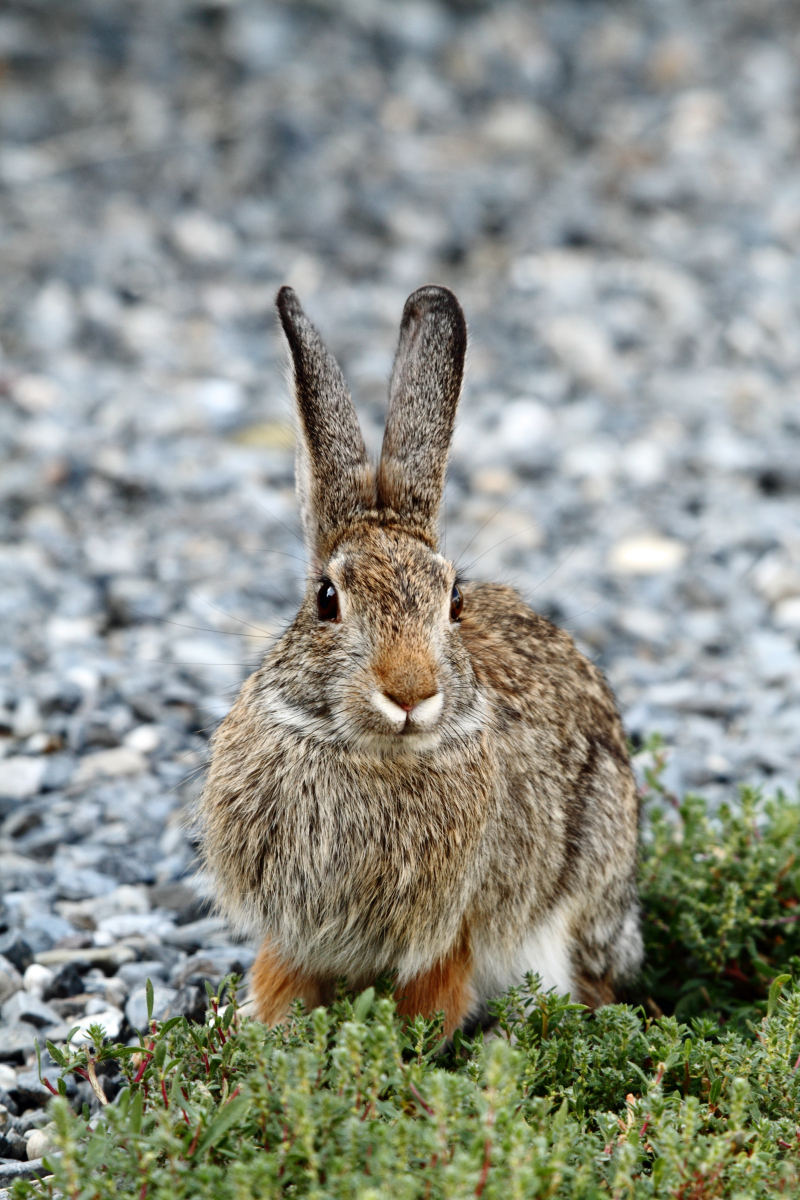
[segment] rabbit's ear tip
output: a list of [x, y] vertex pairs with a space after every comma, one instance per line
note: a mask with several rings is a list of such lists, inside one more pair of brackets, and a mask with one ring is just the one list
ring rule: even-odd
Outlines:
[[406, 306], [433, 308], [444, 308], [461, 312], [461, 306], [455, 294], [448, 288], [441, 285], [429, 284], [416, 289], [407, 299]]
[[283, 285], [279, 290], [276, 296], [276, 306], [281, 317], [291, 316], [295, 316], [303, 312], [296, 293], [293, 288], [288, 285]]

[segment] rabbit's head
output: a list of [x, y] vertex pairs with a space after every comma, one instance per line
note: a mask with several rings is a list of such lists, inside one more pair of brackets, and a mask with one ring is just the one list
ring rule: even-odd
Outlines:
[[430, 749], [443, 741], [473, 736], [483, 724], [483, 702], [458, 625], [463, 601], [454, 566], [438, 553], [437, 521], [455, 412], [461, 386], [466, 345], [466, 325], [459, 302], [447, 289], [429, 286], [416, 291], [406, 303], [390, 385], [389, 409], [378, 470], [368, 460], [353, 404], [339, 367], [304, 314], [292, 289], [282, 288], [276, 301], [293, 360], [298, 433], [297, 482], [311, 573], [303, 605], [287, 637], [277, 646], [271, 678], [280, 684], [268, 703], [273, 716], [295, 729], [369, 753], [392, 757]]

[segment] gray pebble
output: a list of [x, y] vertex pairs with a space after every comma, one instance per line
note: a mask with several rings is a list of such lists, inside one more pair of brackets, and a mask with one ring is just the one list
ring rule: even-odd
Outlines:
[[2, 1020], [10, 1025], [22, 1022], [41, 1028], [61, 1024], [61, 1018], [51, 1007], [35, 996], [25, 991], [18, 991], [2, 1005]]

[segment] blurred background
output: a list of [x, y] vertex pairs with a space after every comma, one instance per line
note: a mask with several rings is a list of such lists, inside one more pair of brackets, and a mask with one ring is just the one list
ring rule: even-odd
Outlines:
[[567, 627], [613, 682], [632, 738], [660, 730], [671, 749], [668, 783], [723, 797], [741, 780], [795, 789], [800, 735], [800, 349], [798, 308], [800, 225], [799, 8], [788, 0], [497, 3], [382, 0], [70, 0], [7, 0], [0, 16], [0, 345], [2, 654], [0, 874], [9, 932], [41, 955], [76, 938], [101, 950], [126, 937], [138, 957], [162, 956], [165, 981], [198, 948], [228, 944], [219, 929], [174, 940], [196, 917], [184, 879], [195, 868], [181, 813], [197, 790], [209, 732], [301, 594], [305, 570], [295, 511], [290, 411], [272, 300], [280, 283], [291, 282], [346, 370], [371, 447], [379, 445], [390, 365], [405, 295], [431, 280], [456, 289], [471, 325], [469, 369], [447, 486], [446, 549], [468, 576], [513, 582], [537, 609]]

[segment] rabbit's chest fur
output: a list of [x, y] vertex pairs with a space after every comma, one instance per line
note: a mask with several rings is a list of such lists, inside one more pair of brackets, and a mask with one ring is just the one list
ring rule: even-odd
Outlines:
[[434, 962], [447, 952], [459, 933], [465, 912], [485, 875], [491, 848], [485, 832], [494, 821], [496, 767], [480, 735], [450, 749], [441, 745], [431, 756], [381, 759], [291, 732], [259, 719], [248, 696], [259, 685], [253, 676], [219, 734], [203, 803], [207, 850], [228, 911], [246, 923], [259, 925], [290, 959], [330, 977], [374, 972], [400, 965], [412, 951], [415, 962]]

